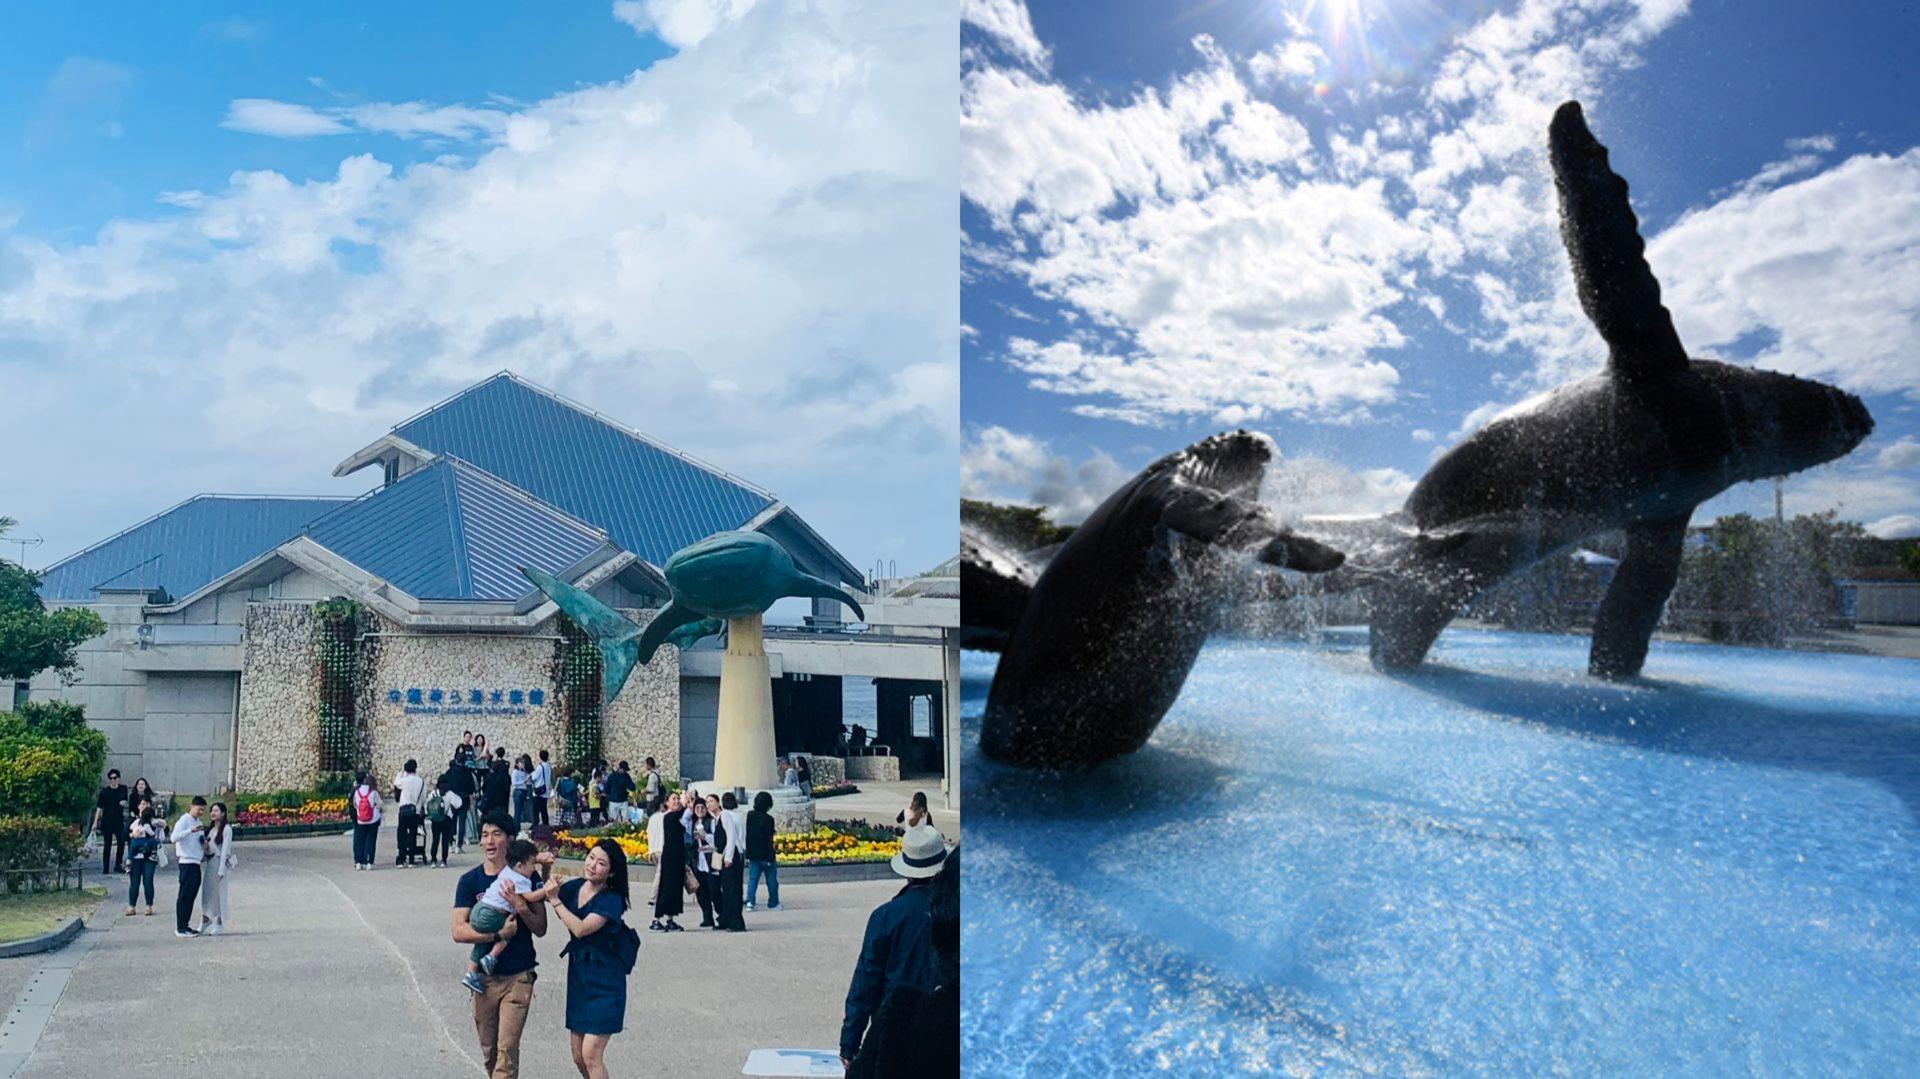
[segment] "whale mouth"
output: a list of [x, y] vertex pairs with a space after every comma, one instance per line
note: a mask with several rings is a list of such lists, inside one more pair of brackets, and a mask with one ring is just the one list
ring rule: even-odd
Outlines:
[[1173, 462], [1178, 478], [1184, 482], [1226, 494], [1242, 494], [1257, 490], [1274, 455], [1274, 442], [1268, 436], [1242, 429], [1215, 435], [1197, 442], [1175, 455]]

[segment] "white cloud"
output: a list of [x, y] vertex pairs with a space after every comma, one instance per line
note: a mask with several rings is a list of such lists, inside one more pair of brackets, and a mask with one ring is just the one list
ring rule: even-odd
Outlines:
[[874, 0], [816, 9], [766, 4], [633, 76], [520, 107], [513, 118], [542, 136], [484, 147], [469, 161], [445, 159], [397, 170], [367, 155], [347, 157], [333, 175], [300, 181], [271, 172], [241, 172], [219, 190], [175, 193], [164, 215], [111, 222], [85, 243], [0, 235], [0, 399], [36, 402], [10, 421], [23, 443], [64, 444], [84, 430], [84, 448], [9, 485], [7, 512], [47, 537], [50, 556], [90, 543], [197, 490], [340, 491], [328, 475], [336, 461], [414, 411], [507, 367], [776, 491], [857, 562], [882, 554], [925, 565], [950, 555], [959, 440], [955, 95], [959, 55], [952, 13]]
[[1755, 359], [1757, 365], [1833, 381], [1856, 392], [1914, 393], [1920, 385], [1920, 148], [1895, 156], [1863, 153], [1819, 174], [1783, 186], [1742, 191], [1710, 207], [1688, 214], [1648, 243], [1648, 259], [1662, 279], [1664, 296], [1682, 340], [1693, 352], [1729, 347], [1744, 338], [1763, 337], [1772, 340]]
[[334, 117], [307, 106], [265, 99], [242, 98], [231, 101], [227, 115], [220, 126], [233, 130], [276, 137], [291, 138], [344, 134], [352, 129]]
[[1107, 454], [1098, 450], [1078, 463], [1052, 451], [1048, 442], [995, 425], [970, 432], [961, 452], [960, 480], [962, 497], [1045, 508], [1057, 524], [1077, 524], [1132, 475]]
[[1909, 435], [1901, 438], [1896, 442], [1881, 449], [1877, 455], [1876, 461], [1880, 468], [1891, 470], [1904, 470], [1911, 469], [1920, 464], [1920, 441]]
[[275, 137], [294, 138], [348, 134], [355, 130], [408, 138], [427, 137], [464, 141], [505, 132], [509, 116], [504, 110], [458, 106], [435, 106], [420, 102], [380, 103], [322, 109], [266, 99], [235, 99], [221, 125], [232, 130]]
[[639, 32], [655, 34], [674, 48], [683, 50], [693, 47], [723, 26], [741, 18], [755, 6], [755, 0], [615, 0], [612, 11], [615, 18]]
[[1037, 70], [1045, 70], [1049, 60], [1049, 51], [1039, 40], [1034, 30], [1029, 12], [1022, 0], [962, 0], [961, 15], [963, 22], [978, 28], [1026, 65]]
[[1392, 356], [1408, 340], [1401, 323], [1412, 312], [1444, 318], [1446, 307], [1429, 301], [1437, 286], [1470, 271], [1486, 278], [1477, 343], [1491, 349], [1547, 348], [1553, 374], [1593, 364], [1601, 356], [1566, 283], [1542, 145], [1551, 110], [1570, 95], [1591, 98], [1601, 75], [1636, 61], [1635, 48], [1685, 9], [1684, 3], [1601, 0], [1575, 5], [1529, 0], [1512, 13], [1491, 16], [1455, 41], [1422, 99], [1406, 94], [1367, 131], [1333, 130], [1318, 148], [1283, 83], [1315, 76], [1329, 61], [1323, 49], [1297, 36], [1252, 57], [1235, 57], [1207, 37], [1195, 39], [1196, 65], [1163, 85], [1139, 87], [1124, 99], [1085, 102], [1044, 74], [971, 56], [962, 89], [962, 193], [991, 220], [993, 235], [973, 241], [999, 258], [971, 260], [1022, 278], [1031, 290], [1090, 321], [1104, 345], [1042, 354], [1043, 341], [1016, 359], [1049, 392], [1106, 399], [1070, 405], [1077, 414], [1132, 417], [1297, 415], [1343, 421], [1397, 397], [1400, 378]]
[[1430, 443], [1434, 441], [1435, 437], [1433, 432], [1424, 428], [1414, 430], [1410, 433], [1410, 437], [1413, 441], [1423, 443]]
[[1868, 534], [1881, 539], [1903, 539], [1920, 537], [1920, 516], [1902, 513], [1885, 517], [1865, 525]]

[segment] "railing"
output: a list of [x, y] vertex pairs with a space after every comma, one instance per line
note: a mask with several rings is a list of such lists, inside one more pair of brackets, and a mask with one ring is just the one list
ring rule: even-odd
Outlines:
[[16, 869], [0, 870], [0, 874], [5, 876], [6, 894], [36, 894], [81, 889], [84, 885], [84, 875], [85, 861], [78, 864], [67, 866], [52, 866], [35, 869]]

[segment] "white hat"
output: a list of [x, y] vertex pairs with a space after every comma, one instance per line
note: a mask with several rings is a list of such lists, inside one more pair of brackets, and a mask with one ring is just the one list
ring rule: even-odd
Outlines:
[[894, 872], [902, 877], [913, 878], [933, 877], [939, 873], [949, 852], [944, 836], [931, 825], [923, 824], [908, 828], [903, 835], [901, 852], [892, 859], [891, 865]]

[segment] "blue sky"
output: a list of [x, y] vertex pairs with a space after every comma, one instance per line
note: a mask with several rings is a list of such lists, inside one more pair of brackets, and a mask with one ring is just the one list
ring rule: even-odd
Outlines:
[[9, 474], [0, 511], [46, 542], [26, 559], [41, 567], [198, 492], [356, 494], [371, 477], [330, 478], [336, 462], [410, 415], [503, 368], [512, 370], [774, 491], [858, 564], [920, 569], [953, 556], [958, 423], [956, 226], [958, 21], [953, 7], [864, 0], [813, 6], [706, 0], [612, 0], [595, 4], [319, 6], [151, 7], [88, 18], [59, 5], [12, 5], [0, 44], [0, 385], [14, 447], [60, 447]]
[[[1275, 475], [1276, 496], [1302, 512], [1391, 511], [1435, 456], [1503, 407], [1597, 368], [1604, 351], [1573, 303], [1543, 153], [1546, 118], [1561, 100], [1577, 97], [1630, 189], [1668, 305], [1691, 352], [1832, 380], [1865, 396], [1880, 427], [1849, 459], [1786, 481], [1788, 512], [1835, 508], [1885, 534], [1920, 534], [1920, 124], [1910, 106], [1920, 24], [1893, 6], [1744, 5], [1678, 0], [1482, 3], [1439, 7], [1397, 0], [1083, 4], [970, 2], [962, 47], [963, 493], [1047, 505], [1067, 520], [1087, 511], [1116, 480], [1158, 455], [1218, 429], [1242, 424], [1274, 434], [1286, 459]], [[1772, 486], [1746, 486], [1712, 502], [1695, 517], [1771, 509]]]

